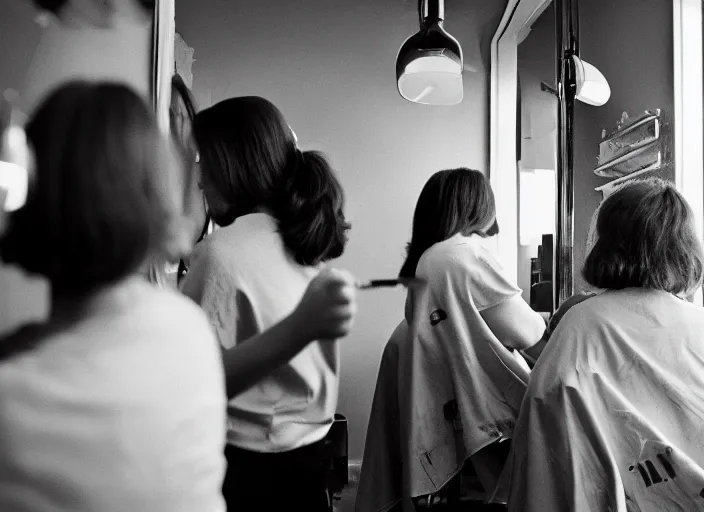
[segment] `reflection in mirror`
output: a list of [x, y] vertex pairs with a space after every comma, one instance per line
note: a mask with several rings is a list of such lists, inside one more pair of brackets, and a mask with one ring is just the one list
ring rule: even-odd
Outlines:
[[555, 74], [555, 21], [553, 5], [548, 5], [543, 12], [534, 22], [518, 46], [517, 68], [518, 72], [517, 156], [519, 175], [519, 217], [518, 282], [525, 300], [536, 310], [542, 312], [552, 312], [552, 278], [553, 244], [549, 237], [554, 237], [556, 222], [557, 109]]
[[[22, 127], [41, 99], [59, 83], [76, 78], [102, 79], [126, 83], [147, 98], [150, 93], [153, 1], [129, 0], [112, 0], [108, 2], [93, 0], [0, 0], [0, 111], [2, 133], [0, 162], [4, 163], [0, 172], [0, 202], [5, 210], [13, 210], [22, 203], [26, 193], [31, 195], [31, 156], [23, 142]], [[19, 271], [16, 267], [0, 264], [0, 335], [9, 332], [28, 321], [43, 319], [48, 312], [48, 287], [45, 280]], [[20, 168], [30, 171], [25, 177]], [[6, 220], [0, 218], [0, 230]], [[1, 190], [11, 187], [14, 191]]]

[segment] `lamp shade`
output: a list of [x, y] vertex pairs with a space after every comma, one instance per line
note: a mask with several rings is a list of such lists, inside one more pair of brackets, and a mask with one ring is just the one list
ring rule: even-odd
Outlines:
[[576, 99], [584, 103], [594, 106], [603, 106], [609, 100], [611, 92], [608, 82], [601, 72], [594, 66], [576, 56], [572, 56], [575, 65], [576, 77]]
[[0, 142], [0, 188], [3, 199], [0, 203], [0, 209], [10, 212], [21, 208], [26, 202], [29, 184], [29, 166], [31, 157], [24, 132], [21, 128], [10, 125], [2, 135]]
[[442, 0], [423, 0], [421, 6], [421, 26], [419, 31], [404, 42], [399, 51], [396, 62], [396, 74], [398, 90], [402, 97], [411, 102], [429, 105], [455, 105], [463, 100], [463, 82], [462, 78], [463, 64], [462, 50], [457, 40], [448, 33], [442, 26], [444, 18], [444, 6]]

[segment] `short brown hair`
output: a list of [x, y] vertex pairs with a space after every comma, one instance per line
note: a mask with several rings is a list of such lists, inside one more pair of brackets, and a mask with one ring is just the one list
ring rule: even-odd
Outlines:
[[165, 177], [171, 163], [167, 142], [160, 132], [148, 107], [136, 94], [123, 85], [102, 83], [72, 82], [59, 87], [40, 106], [26, 127], [28, 138], [36, 153], [36, 182], [26, 205], [11, 217], [9, 230], [1, 246], [3, 259], [48, 278], [56, 294], [80, 294], [116, 281], [138, 270], [150, 252], [160, 250], [168, 235], [169, 224], [177, 207], [168, 202]]
[[583, 275], [587, 282], [600, 289], [619, 289], [634, 287], [657, 289], [676, 294], [689, 294], [701, 285], [704, 257], [694, 224], [694, 214], [684, 198], [671, 183], [657, 177], [634, 181], [623, 186], [606, 199], [600, 207], [596, 224], [595, 241], [585, 261]]

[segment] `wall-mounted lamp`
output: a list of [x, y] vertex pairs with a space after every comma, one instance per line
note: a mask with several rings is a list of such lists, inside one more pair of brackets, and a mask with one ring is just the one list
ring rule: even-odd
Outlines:
[[576, 99], [584, 103], [594, 106], [602, 106], [609, 100], [611, 92], [608, 82], [601, 72], [594, 66], [574, 55], [573, 54], [572, 59], [574, 63], [576, 72]]
[[33, 162], [32, 153], [28, 145], [24, 129], [12, 123], [13, 115], [12, 102], [16, 93], [8, 89], [0, 98], [0, 210], [8, 212], [14, 211], [24, 206], [28, 193], [30, 178], [30, 171]]
[[457, 40], [443, 29], [444, 13], [444, 0], [421, 0], [419, 4], [420, 30], [404, 42], [397, 55], [396, 72], [398, 91], [403, 98], [412, 102], [429, 105], [455, 105], [463, 100], [463, 82], [462, 78], [463, 60], [462, 50]]
[[0, 202], [0, 209], [9, 212], [15, 211], [24, 205], [27, 197], [29, 181], [28, 162], [29, 153], [24, 133], [21, 128], [12, 125], [2, 135], [0, 154], [0, 189], [5, 200]]

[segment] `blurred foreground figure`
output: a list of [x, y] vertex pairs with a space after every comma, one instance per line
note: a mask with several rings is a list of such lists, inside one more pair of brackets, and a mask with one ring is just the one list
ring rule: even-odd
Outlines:
[[162, 171], [178, 164], [146, 105], [123, 85], [76, 83], [62, 86], [48, 97], [27, 125], [27, 136], [36, 153], [36, 180], [26, 205], [12, 215], [0, 249], [3, 260], [45, 277], [52, 286], [51, 316], [45, 323], [27, 326], [0, 342], [0, 511], [36, 511], [119, 512], [225, 511], [220, 489], [225, 467], [223, 453], [226, 424], [224, 378], [217, 343], [200, 308], [181, 296], [156, 289], [138, 274], [149, 256], [179, 244], [183, 188], [164, 180], [180, 173]]
[[54, 15], [63, 23], [69, 26], [82, 27], [110, 28], [114, 26], [118, 12], [130, 12], [134, 15], [147, 20], [152, 14], [156, 4], [156, 0], [33, 0], [34, 5], [41, 10], [49, 12]]
[[582, 271], [587, 282], [602, 292], [572, 306], [557, 325], [533, 371], [517, 424], [510, 459], [510, 479], [498, 492], [509, 492], [509, 511], [524, 512], [659, 511], [704, 510], [704, 310], [684, 299], [701, 285], [703, 257], [694, 224], [694, 214], [673, 185], [655, 178], [627, 184], [606, 199], [599, 210], [593, 244]]

